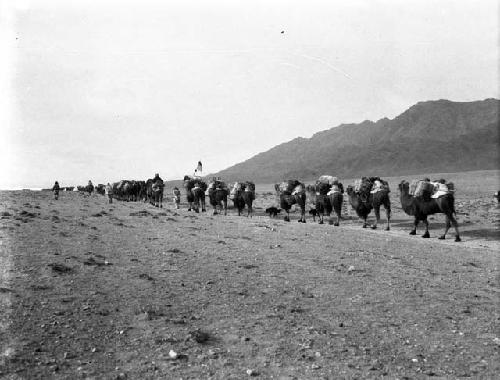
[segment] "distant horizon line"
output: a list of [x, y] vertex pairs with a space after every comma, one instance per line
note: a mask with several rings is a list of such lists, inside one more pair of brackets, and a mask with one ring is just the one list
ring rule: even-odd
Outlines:
[[[450, 172], [424, 172], [416, 174], [406, 174], [391, 176], [382, 176], [386, 178], [408, 176], [413, 176], [417, 177], [420, 175], [426, 175], [449, 174], [469, 173], [476, 172], [500, 172], [500, 168], [495, 169], [489, 169], [469, 170], [457, 172], [458, 171]], [[43, 187], [35, 186], [37, 187], [28, 187], [16, 186], [18, 187], [6, 188], [0, 188], [0, 191], [38, 191], [51, 190], [51, 188]], [[74, 189], [77, 189], [77, 186], [83, 186], [81, 185], [71, 185], [67, 186], [61, 186], [62, 189], [69, 187], [74, 187]], [[176, 179], [172, 180], [164, 180], [164, 182], [171, 182], [182, 181], [182, 179]], [[256, 185], [265, 185], [270, 183], [256, 183]], [[351, 178], [344, 178], [348, 180], [357, 178], [353, 177]], [[211, 175], [201, 177], [205, 179]], [[271, 183], [276, 183], [281, 181], [277, 180]], [[73, 190], [73, 191], [77, 191], [79, 190]]]

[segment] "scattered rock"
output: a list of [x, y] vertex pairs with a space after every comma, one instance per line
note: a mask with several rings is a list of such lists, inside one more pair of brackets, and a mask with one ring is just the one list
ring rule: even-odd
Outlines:
[[202, 343], [200, 344], [207, 342], [210, 338], [210, 334], [201, 330], [198, 329], [190, 332], [189, 333], [190, 338], [198, 343]]
[[170, 358], [175, 360], [176, 358], [177, 360], [178, 356], [177, 352], [173, 351], [175, 350], [170, 350], [169, 352], [169, 356]]
[[251, 369], [247, 369], [246, 372], [248, 376], [257, 376], [260, 374], [255, 370]]
[[56, 263], [52, 263], [47, 265], [52, 268], [52, 271], [58, 273], [63, 274], [67, 274], [72, 273], [75, 271], [74, 268], [67, 266], [63, 264]]
[[91, 257], [87, 259], [83, 262], [84, 265], [91, 266], [102, 266], [110, 264], [105, 261], [96, 260], [94, 257]]

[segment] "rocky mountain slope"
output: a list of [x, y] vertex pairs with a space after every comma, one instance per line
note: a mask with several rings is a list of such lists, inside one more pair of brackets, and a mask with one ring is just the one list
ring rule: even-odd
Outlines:
[[215, 174], [229, 181], [241, 179], [251, 179], [258, 183], [268, 183], [288, 178], [312, 179], [322, 174], [331, 174], [343, 177], [351, 177], [365, 175], [378, 175], [382, 176], [429, 172], [452, 172], [485, 169], [500, 169], [499, 150], [499, 113], [500, 101], [496, 99], [487, 99], [483, 101], [465, 102], [454, 102], [446, 100], [419, 102], [392, 120], [385, 118], [376, 122], [366, 121], [359, 124], [345, 124], [317, 133], [310, 138], [297, 138], [273, 148]]

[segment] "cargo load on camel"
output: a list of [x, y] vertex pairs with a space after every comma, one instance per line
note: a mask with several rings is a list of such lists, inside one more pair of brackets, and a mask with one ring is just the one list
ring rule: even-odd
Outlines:
[[297, 180], [290, 180], [282, 182], [279, 186], [279, 191], [283, 193], [284, 194], [288, 194], [288, 195], [292, 194], [297, 187], [301, 186], [301, 183]]
[[321, 175], [316, 182], [316, 193], [319, 195], [329, 195], [337, 192], [344, 193], [343, 185], [338, 181], [338, 177], [327, 175]]
[[238, 191], [252, 192], [255, 196], [255, 185], [253, 182], [249, 181], [244, 181], [246, 182], [235, 182], [231, 189], [229, 197], [233, 201], [236, 195]]
[[197, 184], [203, 191], [206, 191], [208, 187], [207, 183], [205, 182], [200, 178], [196, 178], [189, 176], [185, 176], [184, 179], [184, 186], [188, 191], [192, 190]]
[[375, 193], [379, 191], [385, 191], [390, 192], [390, 188], [388, 182], [378, 177], [364, 177], [355, 181], [354, 188], [355, 193], [364, 194]]
[[327, 175], [323, 175], [319, 177], [317, 181], [318, 185], [319, 183], [331, 185], [338, 183], [338, 178], [333, 176]]
[[436, 182], [431, 182], [427, 180], [413, 180], [409, 187], [409, 195], [416, 197], [427, 199], [432, 198], [438, 198], [445, 195], [449, 194], [453, 194], [455, 191], [454, 182], [447, 182], [443, 179]]

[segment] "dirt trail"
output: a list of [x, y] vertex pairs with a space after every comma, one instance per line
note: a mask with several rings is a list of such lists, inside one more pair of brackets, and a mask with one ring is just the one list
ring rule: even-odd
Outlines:
[[492, 378], [499, 372], [500, 330], [500, 278], [497, 240], [474, 238], [458, 244], [451, 240], [439, 241], [436, 229], [431, 240], [407, 235], [408, 218], [397, 217], [392, 231], [362, 229], [356, 220], [344, 220], [341, 226], [289, 223], [259, 215], [253, 218], [190, 213], [185, 210], [157, 209], [141, 203], [106, 204], [103, 197], [89, 197], [63, 193], [59, 202], [53, 201], [47, 193], [2, 193], [0, 313], [0, 376], [7, 379], [30, 378], [184, 378], [240, 379], [246, 377], [293, 379], [381, 377], [426, 378], [430, 376]]

